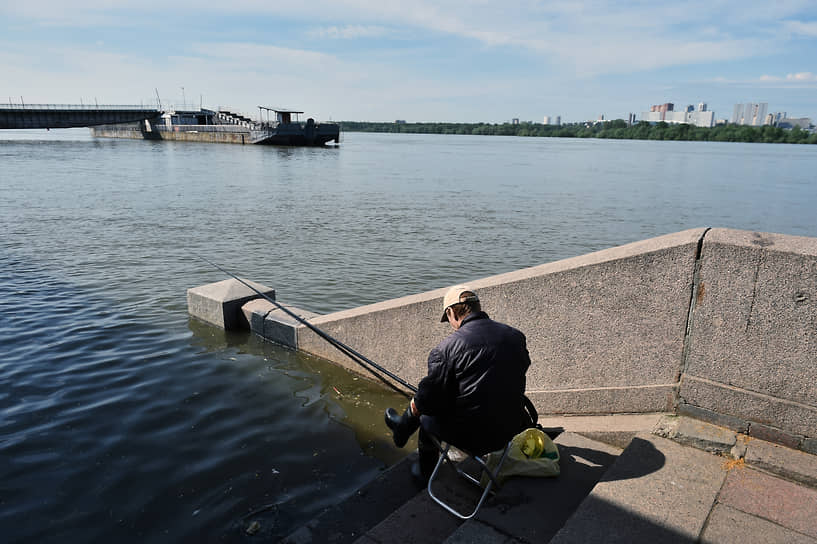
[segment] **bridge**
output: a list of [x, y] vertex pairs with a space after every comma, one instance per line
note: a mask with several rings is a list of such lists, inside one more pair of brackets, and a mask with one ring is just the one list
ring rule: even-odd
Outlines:
[[147, 119], [154, 119], [160, 117], [162, 111], [156, 108], [132, 105], [70, 105], [48, 104], [0, 104], [0, 129], [8, 129], [67, 128], [136, 122]]

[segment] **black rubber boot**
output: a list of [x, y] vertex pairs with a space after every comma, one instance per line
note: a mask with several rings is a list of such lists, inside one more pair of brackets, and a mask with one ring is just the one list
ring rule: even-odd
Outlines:
[[385, 413], [385, 419], [386, 425], [393, 431], [393, 440], [396, 446], [400, 448], [404, 447], [411, 435], [419, 428], [420, 422], [419, 416], [413, 416], [410, 405], [402, 415], [398, 415], [397, 411], [392, 408], [388, 408]]

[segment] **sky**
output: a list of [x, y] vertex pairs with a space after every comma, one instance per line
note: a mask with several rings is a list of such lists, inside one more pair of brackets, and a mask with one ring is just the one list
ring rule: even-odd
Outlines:
[[257, 118], [259, 105], [302, 110], [317, 120], [499, 123], [517, 119], [542, 123], [544, 116], [561, 116], [562, 122], [623, 118], [649, 110], [650, 105], [672, 102], [677, 108], [705, 101], [718, 119], [730, 119], [735, 103], [768, 102], [768, 111], [817, 120], [817, 2], [813, 0], [671, 1], [397, 0], [229, 0], [217, 2], [156, 0], [0, 0], [0, 103], [117, 104], [179, 104], [230, 109]]

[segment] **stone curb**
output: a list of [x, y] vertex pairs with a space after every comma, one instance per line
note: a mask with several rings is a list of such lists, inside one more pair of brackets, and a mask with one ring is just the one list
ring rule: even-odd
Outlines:
[[[724, 420], [725, 425], [717, 425], [697, 418], [663, 413], [652, 414], [627, 414], [600, 416], [540, 416], [539, 421], [544, 427], [561, 426], [567, 431], [576, 433], [595, 440], [623, 448], [638, 432], [648, 432], [694, 448], [737, 460], [742, 460], [747, 464], [761, 470], [817, 489], [817, 455], [765, 440], [747, 433], [749, 425], [742, 425], [736, 420]], [[734, 428], [743, 429], [745, 432], [737, 432]]]
[[664, 416], [653, 433], [682, 444], [737, 460], [742, 460], [747, 464], [768, 473], [811, 487], [817, 488], [817, 456], [803, 451], [767, 441], [695, 419], [682, 416]]

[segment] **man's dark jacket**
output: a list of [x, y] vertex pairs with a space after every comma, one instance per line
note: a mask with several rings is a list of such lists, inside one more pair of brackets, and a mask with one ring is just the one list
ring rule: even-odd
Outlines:
[[484, 312], [476, 312], [466, 316], [461, 326], [431, 351], [428, 360], [428, 375], [420, 381], [414, 402], [422, 415], [433, 417], [444, 440], [474, 453], [484, 453], [502, 448], [509, 439], [532, 423], [522, 406], [522, 400], [525, 390], [525, 373], [531, 364], [524, 334], [513, 327], [491, 320]]

